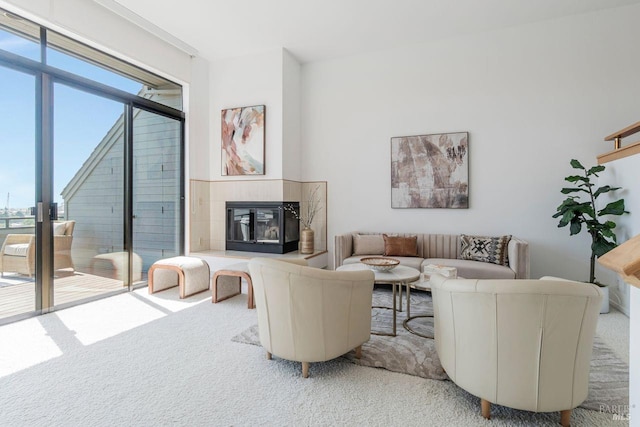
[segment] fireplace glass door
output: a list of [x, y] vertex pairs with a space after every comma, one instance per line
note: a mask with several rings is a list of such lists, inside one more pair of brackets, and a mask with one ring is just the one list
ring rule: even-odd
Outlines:
[[244, 251], [274, 253], [284, 253], [298, 250], [299, 232], [299, 222], [296, 216], [299, 211], [299, 202], [227, 202], [226, 237], [226, 249]]

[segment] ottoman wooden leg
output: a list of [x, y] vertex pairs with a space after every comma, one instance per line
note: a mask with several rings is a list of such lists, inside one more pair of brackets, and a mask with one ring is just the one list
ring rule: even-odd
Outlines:
[[[214, 275], [212, 279], [212, 303], [216, 303], [240, 294], [241, 292], [241, 279], [238, 273], [234, 271], [222, 270], [218, 270]], [[237, 278], [238, 283], [238, 287], [237, 291], [228, 294], [221, 297], [220, 294], [221, 290], [221, 286], [218, 282], [220, 278], [226, 278]]]
[[251, 278], [247, 275], [245, 278], [246, 282], [247, 280], [248, 288], [248, 308], [251, 309], [255, 309], [255, 303], [252, 282]]

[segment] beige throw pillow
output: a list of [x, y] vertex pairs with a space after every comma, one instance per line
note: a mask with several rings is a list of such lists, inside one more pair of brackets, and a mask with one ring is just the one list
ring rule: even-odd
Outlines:
[[353, 234], [353, 255], [381, 255], [384, 253], [385, 245], [382, 235], [377, 234], [365, 235], [357, 234]]
[[54, 223], [53, 228], [53, 235], [57, 236], [64, 235], [65, 235], [67, 224], [66, 222], [61, 222], [59, 223]]

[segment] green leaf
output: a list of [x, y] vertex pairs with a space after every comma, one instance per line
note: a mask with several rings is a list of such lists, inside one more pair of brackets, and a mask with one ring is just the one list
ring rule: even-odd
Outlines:
[[586, 202], [581, 204], [577, 207], [575, 209], [580, 211], [582, 213], [591, 217], [591, 218], [595, 218], [595, 213], [590, 203]]
[[585, 169], [583, 165], [577, 160], [576, 159], [572, 159], [570, 163], [573, 168], [576, 169]]
[[563, 188], [561, 191], [562, 194], [567, 194], [575, 192], [583, 192], [588, 193], [588, 191], [584, 189], [580, 188]]
[[594, 175], [599, 176], [596, 174], [605, 170], [605, 166], [601, 165], [597, 165], [590, 168], [587, 173], [589, 175]]
[[615, 191], [620, 189], [622, 187], [610, 187], [609, 185], [605, 185], [605, 186], [598, 188], [596, 192], [594, 194], [594, 198], [596, 198], [600, 195], [611, 191]]
[[598, 215], [621, 215], [628, 212], [625, 211], [624, 199], [621, 199], [614, 202], [609, 203], [603, 209], [598, 212]]
[[614, 232], [610, 229], [603, 229], [602, 231], [601, 229], [601, 234], [605, 237], [612, 239], [615, 243], [616, 239], [616, 236]]
[[588, 183], [589, 181], [589, 179], [583, 176], [577, 175], [570, 175], [572, 176], [567, 176], [565, 179], [566, 181], [571, 182], [584, 181], [582, 182]]
[[563, 227], [567, 225], [571, 222], [573, 221], [577, 214], [572, 210], [566, 210], [565, 212], [564, 210], [562, 217], [559, 222], [558, 227]]
[[570, 231], [570, 235], [574, 235], [579, 233], [581, 230], [582, 226], [579, 217], [575, 217], [571, 220]]
[[599, 257], [605, 254], [616, 247], [617, 245], [613, 242], [608, 241], [602, 237], [598, 237], [600, 238], [596, 238], [596, 241], [592, 243], [591, 248], [593, 253], [598, 257]]

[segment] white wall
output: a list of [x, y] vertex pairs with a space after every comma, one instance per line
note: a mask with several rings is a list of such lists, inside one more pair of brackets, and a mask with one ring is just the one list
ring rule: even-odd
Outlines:
[[[588, 278], [589, 243], [587, 236], [569, 237], [569, 229], [556, 229], [557, 221], [550, 218], [564, 197], [560, 192], [564, 177], [572, 172], [568, 162], [574, 157], [588, 164], [596, 163], [596, 153], [609, 149], [602, 137], [637, 120], [640, 86], [636, 83], [640, 59], [630, 54], [640, 36], [636, 22], [640, 14], [640, 5], [454, 39], [306, 65], [302, 67], [302, 180], [328, 180], [329, 192], [329, 246], [332, 251], [332, 235], [357, 230], [486, 234], [512, 234], [531, 242], [532, 278], [548, 274], [583, 280]], [[459, 131], [470, 132], [470, 208], [466, 210], [422, 209], [390, 209], [390, 137]]]
[[631, 288], [631, 304], [630, 333], [630, 365], [629, 369], [630, 375], [630, 393], [629, 397], [630, 405], [630, 427], [636, 427], [640, 426], [640, 288]]
[[209, 140], [211, 119], [209, 91], [209, 79], [210, 75], [209, 62], [201, 58], [192, 58], [191, 83], [189, 87], [189, 99], [188, 108], [186, 112], [187, 118], [187, 128], [188, 156], [189, 162], [188, 166], [189, 176], [191, 179], [208, 180], [210, 171], [210, 159], [212, 148]]
[[[231, 179], [235, 180], [282, 179], [283, 173], [283, 49], [275, 49], [264, 53], [221, 60], [212, 62], [210, 74], [211, 126], [210, 142], [211, 146], [211, 165], [210, 180]], [[265, 104], [265, 175], [255, 175], [223, 177], [221, 167], [221, 113], [223, 109], [248, 106]]]
[[288, 51], [284, 50], [283, 55], [283, 141], [283, 178], [296, 181], [301, 180], [301, 174], [300, 161], [301, 157], [300, 146], [300, 86], [301, 66], [295, 57], [291, 55]]

